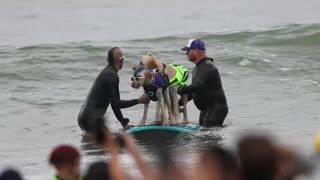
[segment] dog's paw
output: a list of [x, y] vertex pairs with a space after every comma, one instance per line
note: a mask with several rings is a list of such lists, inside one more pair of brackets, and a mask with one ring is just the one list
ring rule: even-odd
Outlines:
[[138, 126], [145, 126], [146, 121], [145, 120], [141, 120]]
[[162, 124], [162, 126], [168, 126], [168, 122], [167, 121], [163, 121]]
[[175, 120], [170, 121], [170, 125], [178, 125], [180, 123], [176, 120], [178, 119], [173, 119]]
[[176, 126], [180, 123], [175, 123], [177, 122], [174, 123], [172, 122], [168, 125], [172, 126]]
[[189, 123], [188, 119], [184, 119], [182, 123], [183, 124], [188, 124]]
[[152, 125], [157, 125], [155, 126], [161, 125], [161, 122], [159, 121], [155, 121], [150, 124]]

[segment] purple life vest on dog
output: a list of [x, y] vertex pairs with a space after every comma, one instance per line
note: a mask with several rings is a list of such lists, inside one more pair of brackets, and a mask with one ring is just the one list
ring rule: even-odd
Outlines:
[[154, 76], [154, 80], [152, 84], [147, 86], [145, 86], [143, 87], [146, 93], [152, 101], [158, 101], [158, 98], [156, 96], [157, 89], [161, 87], [162, 88], [162, 92], [164, 92], [167, 88], [169, 84], [169, 79], [167, 75], [161, 72], [157, 72]]
[[[158, 101], [158, 99], [156, 96], [157, 89], [161, 87], [163, 92], [166, 90], [169, 85], [169, 79], [167, 75], [163, 72], [156, 72], [153, 77], [154, 78], [152, 83], [149, 85], [143, 86], [144, 89], [146, 94], [147, 94], [152, 101]], [[146, 69], [147, 68], [141, 67], [139, 67], [139, 68], [135, 70], [134, 75], [135, 76], [144, 69]], [[147, 69], [153, 73], [154, 73], [153, 70], [149, 69]]]

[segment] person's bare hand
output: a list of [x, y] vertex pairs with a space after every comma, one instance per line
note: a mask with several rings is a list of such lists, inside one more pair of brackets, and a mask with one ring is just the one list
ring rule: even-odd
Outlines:
[[149, 104], [150, 100], [150, 99], [147, 95], [143, 94], [145, 95], [140, 96], [138, 99], [139, 104]]

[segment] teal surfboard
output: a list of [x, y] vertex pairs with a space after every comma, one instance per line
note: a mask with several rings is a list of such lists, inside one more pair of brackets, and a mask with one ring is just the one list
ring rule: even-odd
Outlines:
[[149, 132], [169, 132], [178, 133], [193, 132], [198, 131], [200, 128], [200, 126], [196, 125], [186, 125], [168, 126], [159, 126], [151, 125], [148, 125], [144, 126], [134, 127], [127, 130], [127, 132], [132, 134], [136, 133]]
[[127, 132], [134, 135], [137, 140], [141, 143], [150, 145], [156, 143], [173, 143], [176, 141], [176, 137], [179, 137], [179, 135], [186, 135], [190, 133], [199, 131], [201, 126], [197, 125], [189, 124], [187, 125], [167, 126], [146, 125], [146, 126], [133, 127], [127, 130]]

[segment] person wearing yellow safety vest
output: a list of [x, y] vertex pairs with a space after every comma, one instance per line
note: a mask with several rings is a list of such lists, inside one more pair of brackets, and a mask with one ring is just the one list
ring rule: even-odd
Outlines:
[[80, 154], [78, 150], [74, 147], [70, 145], [59, 145], [53, 149], [49, 156], [49, 163], [54, 166], [56, 170], [56, 174], [53, 180], [80, 180]]

